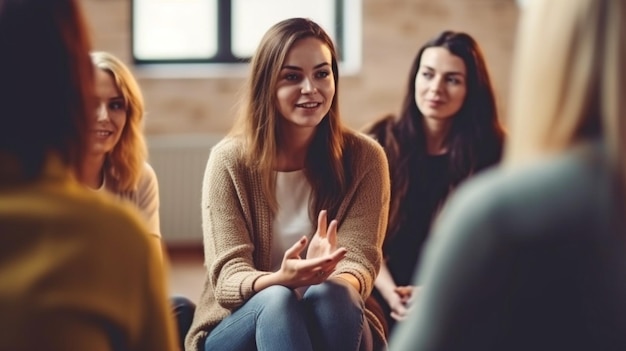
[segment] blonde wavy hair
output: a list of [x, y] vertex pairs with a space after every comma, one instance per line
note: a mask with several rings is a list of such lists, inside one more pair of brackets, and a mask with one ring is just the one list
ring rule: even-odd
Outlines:
[[625, 118], [626, 104], [626, 2], [622, 0], [533, 0], [524, 8], [518, 34], [511, 91], [510, 127], [511, 133], [505, 149], [505, 164], [511, 167], [546, 155], [560, 152], [583, 140], [595, 137], [602, 137], [618, 172], [622, 186], [626, 186], [626, 128]]
[[114, 81], [125, 102], [127, 119], [119, 141], [105, 159], [104, 169], [107, 179], [111, 181], [110, 189], [117, 193], [129, 191], [136, 189], [144, 164], [147, 158], [147, 148], [143, 132], [144, 110], [144, 100], [139, 85], [128, 67], [120, 60], [110, 53], [99, 51], [91, 53], [92, 63], [99, 69], [110, 74]]

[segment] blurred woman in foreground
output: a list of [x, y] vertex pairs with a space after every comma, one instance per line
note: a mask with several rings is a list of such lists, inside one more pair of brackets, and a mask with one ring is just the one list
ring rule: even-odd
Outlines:
[[423, 289], [413, 312], [392, 337], [390, 348], [397, 350], [626, 350], [626, 298], [626, 228], [623, 215], [626, 186], [626, 68], [626, 3], [621, 0], [535, 0], [524, 11], [517, 44], [512, 85], [510, 137], [505, 147], [504, 167], [475, 178], [459, 189], [438, 220], [416, 279]]

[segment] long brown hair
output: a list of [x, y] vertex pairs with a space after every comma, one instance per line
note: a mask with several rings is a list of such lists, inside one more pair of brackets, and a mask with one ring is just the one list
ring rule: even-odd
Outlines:
[[16, 155], [27, 178], [35, 178], [40, 174], [49, 152], [57, 154], [65, 166], [75, 168], [81, 164], [87, 147], [87, 137], [90, 126], [87, 116], [93, 115], [94, 108], [93, 77], [93, 67], [89, 58], [90, 44], [82, 11], [76, 0], [4, 0], [0, 4], [0, 151]]
[[332, 219], [337, 210], [349, 178], [345, 165], [346, 159], [344, 152], [344, 128], [341, 122], [338, 104], [338, 62], [336, 50], [331, 38], [318, 24], [306, 18], [292, 18], [277, 23], [265, 33], [251, 62], [250, 73], [245, 94], [241, 101], [239, 119], [230, 134], [242, 136], [245, 142], [244, 156], [249, 166], [257, 170], [263, 179], [263, 193], [273, 211], [278, 210], [275, 195], [275, 175], [274, 168], [277, 151], [278, 127], [279, 117], [276, 94], [278, 77], [284, 61], [291, 47], [299, 40], [312, 37], [320, 40], [329, 48], [332, 58], [331, 66], [335, 82], [335, 94], [329, 111], [317, 128], [305, 161], [305, 173], [312, 186], [314, 197], [313, 209], [316, 213], [323, 209], [327, 209]]
[[422, 46], [415, 57], [409, 72], [406, 88], [406, 93], [399, 114], [386, 116], [367, 128], [366, 132], [372, 134], [384, 146], [389, 162], [392, 187], [388, 233], [395, 233], [407, 218], [409, 209], [403, 206], [410, 182], [417, 180], [410, 178], [409, 169], [412, 164], [419, 163], [427, 156], [426, 137], [423, 122], [423, 116], [416, 104], [415, 98], [416, 94], [415, 79], [419, 69], [422, 55], [426, 49], [433, 47], [442, 47], [463, 60], [467, 73], [467, 94], [460, 110], [452, 119], [452, 124], [446, 140], [450, 156], [448, 169], [451, 186], [455, 186], [472, 174], [499, 161], [501, 156], [504, 132], [499, 120], [494, 93], [483, 54], [478, 44], [470, 35], [461, 32], [443, 31]]

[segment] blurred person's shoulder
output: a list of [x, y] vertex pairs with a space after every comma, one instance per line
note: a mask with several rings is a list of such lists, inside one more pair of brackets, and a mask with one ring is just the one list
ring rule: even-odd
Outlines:
[[517, 169], [508, 169], [501, 166], [490, 168], [471, 178], [459, 187], [446, 206], [445, 212], [453, 212], [455, 218], [460, 218], [477, 226], [486, 226], [490, 228], [500, 228], [499, 232], [512, 234], [519, 233], [523, 234], [534, 233], [539, 234], [559, 226], [563, 228], [575, 225], [577, 221], [592, 216], [594, 211], [605, 205], [604, 198], [610, 187], [602, 147], [595, 143], [590, 143], [558, 155], [548, 156], [541, 160]]
[[[0, 256], [4, 258], [0, 270], [0, 285], [3, 291], [0, 303], [1, 307], [13, 306], [7, 312], [7, 320], [14, 323], [0, 323], [3, 328], [16, 335], [11, 350], [18, 350], [26, 341], [23, 326], [35, 320], [46, 328], [33, 328], [31, 337], [41, 340], [50, 335], [68, 332], [93, 334], [97, 325], [84, 322], [86, 318], [122, 328], [126, 332], [133, 333], [133, 322], [140, 313], [145, 313], [145, 305], [139, 301], [152, 301], [148, 295], [155, 293], [151, 286], [151, 281], [162, 282], [166, 278], [161, 273], [160, 253], [155, 247], [137, 212], [132, 206], [105, 192], [97, 192], [87, 188], [68, 176], [47, 178], [11, 191], [0, 191]], [[56, 338], [64, 347], [53, 344], [52, 349], [69, 349], [65, 340]], [[76, 343], [76, 348], [84, 348], [83, 340]], [[91, 346], [98, 347], [98, 339], [94, 339]], [[68, 308], [77, 313], [67, 313]], [[131, 316], [124, 320], [118, 317]]]
[[92, 240], [100, 241], [104, 244], [110, 241], [114, 241], [120, 244], [138, 246], [142, 246], [144, 242], [148, 240], [149, 236], [141, 218], [135, 206], [129, 202], [121, 201], [113, 195], [106, 192], [95, 192], [88, 189], [84, 189], [79, 185], [75, 185], [75, 189], [68, 192], [65, 203], [67, 207], [66, 217], [75, 217], [76, 227], [92, 228], [89, 232]]
[[27, 267], [26, 261], [49, 260], [49, 271], [57, 270], [62, 271], [69, 266], [88, 273], [89, 279], [101, 276], [104, 281], [113, 274], [136, 277], [146, 270], [147, 265], [155, 262], [159, 254], [151, 243], [151, 238], [137, 210], [129, 203], [119, 201], [114, 195], [103, 192], [96, 192], [79, 183], [66, 172], [48, 173], [34, 183], [28, 183], [10, 190], [0, 192], [0, 225], [2, 233], [0, 240], [0, 252], [11, 252], [14, 257], [14, 266]]

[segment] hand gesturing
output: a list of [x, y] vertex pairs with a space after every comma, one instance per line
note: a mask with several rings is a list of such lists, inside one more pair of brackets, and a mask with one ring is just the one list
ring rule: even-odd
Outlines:
[[420, 290], [420, 286], [399, 286], [394, 289], [393, 301], [388, 301], [391, 308], [391, 315], [394, 319], [399, 321], [404, 320], [407, 316], [412, 306], [414, 301]]
[[311, 285], [318, 284], [326, 280], [333, 272], [338, 262], [344, 258], [347, 252], [345, 248], [336, 249], [337, 241], [337, 221], [333, 220], [327, 227], [327, 212], [323, 210], [319, 213], [317, 230], [310, 242], [305, 259], [300, 259], [300, 253], [306, 246], [308, 240], [304, 237], [285, 252], [280, 270], [277, 273], [279, 277], [278, 282], [283, 285], [294, 288]]
[[332, 220], [328, 226], [327, 223], [327, 210], [321, 210], [318, 216], [318, 225], [317, 230], [309, 245], [306, 256], [307, 259], [321, 257], [332, 253], [337, 250], [337, 226], [338, 224], [336, 220]]

